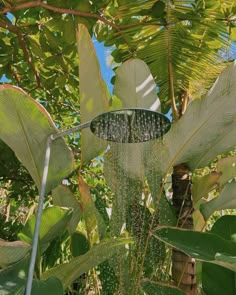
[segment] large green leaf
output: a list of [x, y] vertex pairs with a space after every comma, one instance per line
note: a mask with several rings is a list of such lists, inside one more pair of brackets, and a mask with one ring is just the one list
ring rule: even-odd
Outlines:
[[192, 190], [192, 194], [194, 202], [194, 203], [198, 202], [201, 198], [206, 196], [216, 185], [217, 184], [219, 179], [222, 175], [222, 173], [218, 172], [212, 172], [202, 177], [198, 177], [198, 178], [193, 180]]
[[[25, 295], [25, 290], [28, 271], [29, 265], [29, 258], [27, 258], [15, 264], [10, 267], [0, 271], [0, 295]], [[59, 279], [54, 277], [50, 277], [45, 281], [33, 280], [32, 291], [32, 295], [39, 295], [43, 294], [48, 295], [54, 294], [63, 295], [64, 293], [62, 284]]]
[[17, 262], [21, 259], [30, 251], [31, 247], [31, 245], [26, 243], [22, 241], [7, 242], [7, 241], [0, 240], [0, 267], [3, 268], [7, 266]]
[[71, 246], [70, 244], [72, 254], [74, 258], [75, 257], [80, 256], [86, 253], [90, 249], [90, 245], [88, 240], [84, 234], [80, 232], [74, 232], [71, 237]]
[[81, 208], [78, 200], [76, 197], [67, 186], [63, 185], [58, 185], [52, 192], [52, 197], [54, 205], [58, 206], [63, 207], [73, 208], [73, 211], [71, 219], [69, 223], [69, 229], [71, 234], [75, 231], [79, 221], [81, 217]]
[[[214, 1], [214, 5], [211, 4], [208, 6], [209, 1], [199, 1], [187, 0], [171, 2], [166, 1], [146, 0], [135, 1], [118, 1], [121, 5], [116, 8], [112, 6], [112, 14], [117, 23], [123, 25], [118, 35], [115, 28], [109, 28], [104, 24], [103, 30], [99, 27], [100, 31], [99, 38], [106, 41], [109, 40], [111, 44], [115, 44], [115, 49], [112, 54], [116, 62], [121, 62], [128, 59], [134, 55], [143, 60], [148, 64], [156, 80], [159, 87], [159, 95], [166, 110], [170, 108], [170, 95], [172, 89], [175, 93], [176, 101], [180, 102], [181, 96], [185, 91], [189, 93], [194, 97], [202, 95], [210, 86], [226, 63], [222, 62], [222, 54], [226, 48], [225, 38], [230, 35], [227, 31], [227, 26], [223, 24], [221, 20], [228, 15], [232, 15], [230, 9], [233, 1], [226, 1], [219, 4], [220, 1]], [[166, 26], [165, 23], [171, 23], [173, 26]], [[210, 6], [218, 7], [215, 9], [209, 9]], [[223, 54], [225, 60], [227, 54]], [[146, 24], [142, 25], [143, 20]]]
[[[79, 58], [80, 62], [79, 67], [80, 89], [80, 100], [81, 122], [82, 123], [86, 122], [91, 120], [99, 114], [109, 110], [109, 96], [107, 88], [105, 83], [101, 76], [99, 64], [96, 55], [93, 44], [91, 38], [87, 29], [82, 23], [78, 25], [77, 39]], [[99, 155], [100, 152], [104, 150], [107, 144], [95, 137], [89, 129], [85, 130], [85, 128], [82, 132], [82, 159], [84, 163]]]
[[234, 181], [225, 186], [218, 197], [214, 198], [211, 200], [202, 204], [201, 205], [200, 210], [206, 221], [215, 211], [219, 210], [228, 209], [236, 209], [236, 182]]
[[0, 294], [3, 295], [24, 295], [25, 291], [26, 281], [28, 272], [29, 262], [29, 258], [27, 258], [5, 269], [1, 270], [0, 271]]
[[185, 295], [185, 293], [176, 287], [162, 284], [152, 281], [147, 281], [142, 283], [142, 287], [145, 292], [145, 294], [150, 295], [156, 295], [160, 294], [165, 295]]
[[223, 295], [221, 294], [234, 295], [236, 292], [236, 287], [235, 289], [236, 284], [235, 275], [236, 273], [233, 271], [220, 266], [208, 263], [203, 263], [202, 270], [202, 283], [205, 294], [210, 295]]
[[71, 283], [81, 275], [102, 262], [113, 256], [118, 250], [123, 248], [127, 244], [132, 243], [132, 239], [128, 238], [111, 238], [111, 239], [104, 241], [93, 247], [85, 254], [81, 256], [74, 258], [68, 263], [60, 265], [48, 271], [43, 274], [43, 278], [46, 279], [52, 276], [59, 278], [63, 284], [64, 288], [68, 287]]
[[[8, 85], [4, 85], [0, 87], [0, 137], [15, 153], [18, 158], [29, 171], [38, 188], [40, 187], [47, 139], [50, 135], [58, 132], [54, 124], [46, 110], [19, 88]], [[51, 155], [47, 185], [47, 191], [51, 190], [54, 187], [66, 176], [70, 173], [73, 167], [73, 160], [71, 152], [63, 139], [57, 139], [52, 144]]]
[[[40, 242], [41, 251], [44, 252], [47, 248], [52, 240], [61, 235], [65, 230], [71, 218], [72, 214], [72, 209], [69, 209], [57, 207], [49, 207], [44, 210], [42, 216], [39, 236]], [[36, 219], [35, 214], [28, 219], [28, 221], [24, 227], [18, 235], [19, 238], [24, 241], [30, 243], [32, 242], [34, 231]]]
[[[208, 295], [222, 295], [220, 294], [234, 295], [236, 292], [236, 274], [235, 272], [220, 266], [204, 262], [202, 266], [202, 283], [204, 292]], [[211, 232], [216, 234], [230, 241], [236, 241], [235, 237], [236, 229], [236, 216], [224, 216], [219, 219], [216, 222], [212, 227]]]
[[221, 187], [227, 183], [230, 180], [236, 177], [236, 157], [234, 156], [230, 157], [228, 157], [220, 159], [217, 164], [217, 171], [222, 172], [222, 175], [218, 181], [220, 186]]
[[63, 286], [61, 282], [58, 278], [52, 277], [51, 277], [44, 281], [39, 280], [35, 280], [33, 281], [32, 290], [32, 295], [43, 295], [41, 294], [48, 295], [54, 294], [59, 295], [63, 295], [64, 293]]
[[97, 231], [98, 233], [100, 238], [103, 238], [105, 234], [106, 228], [105, 222], [97, 209], [91, 196], [89, 187], [87, 184], [79, 174], [78, 181], [79, 181], [79, 185], [80, 199], [84, 217], [85, 221], [85, 224], [88, 236], [90, 240], [90, 243], [93, 244], [92, 237]]
[[[235, 240], [231, 241], [212, 233], [208, 233], [196, 232], [188, 230], [166, 227], [160, 227], [153, 233], [155, 237], [168, 244], [173, 247], [177, 248], [191, 257], [199, 260], [219, 265], [229, 269], [236, 272], [236, 245]], [[230, 237], [234, 237], [233, 233]]]
[[[210, 173], [202, 177], [199, 177], [193, 180], [192, 192], [194, 203], [198, 202], [202, 197], [204, 197], [211, 191], [218, 186], [220, 190], [221, 189], [230, 181], [235, 177], [236, 177], [236, 157], [232, 156], [233, 157], [229, 157], [223, 158], [218, 161], [216, 166], [217, 170]], [[207, 204], [206, 207], [208, 206]]]
[[169, 132], [164, 137], [163, 142], [154, 145], [153, 152], [148, 164], [152, 166], [159, 166], [164, 174], [172, 166], [182, 163], [186, 163], [191, 170], [206, 166], [217, 155], [230, 150], [236, 145], [236, 127], [235, 123], [236, 109], [235, 99], [236, 83], [236, 63], [232, 63], [219, 77], [212, 88], [204, 99], [192, 101], [185, 114], [174, 124]]
[[[120, 99], [123, 108], [132, 108], [136, 107], [141, 108], [150, 109], [154, 111], [160, 111], [161, 107], [160, 101], [156, 93], [156, 85], [152, 75], [147, 65], [141, 59], [130, 59], [121, 65], [117, 72], [114, 88], [114, 94]], [[133, 177], [143, 178], [145, 173], [144, 164], [149, 151], [151, 150], [152, 142], [144, 142], [146, 143], [131, 144], [133, 143], [125, 144], [115, 143], [111, 145], [112, 152], [119, 157], [119, 162], [125, 172], [126, 172]]]
[[156, 85], [151, 73], [146, 63], [139, 59], [131, 59], [123, 63], [119, 68], [116, 73], [116, 78], [114, 88], [114, 93], [122, 102], [123, 108], [137, 107], [150, 109], [154, 111], [160, 110], [160, 101], [156, 93]]

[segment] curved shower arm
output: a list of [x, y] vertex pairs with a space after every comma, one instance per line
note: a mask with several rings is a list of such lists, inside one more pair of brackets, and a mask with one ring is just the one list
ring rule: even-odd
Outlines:
[[77, 126], [71, 128], [57, 133], [52, 135], [51, 136], [52, 141], [58, 138], [61, 138], [62, 137], [70, 134], [77, 131], [90, 127], [91, 121], [87, 121], [89, 122], [86, 122]]

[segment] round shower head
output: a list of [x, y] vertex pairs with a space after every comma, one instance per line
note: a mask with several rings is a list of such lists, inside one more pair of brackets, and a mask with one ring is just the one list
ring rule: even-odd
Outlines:
[[91, 131], [98, 137], [108, 141], [124, 143], [136, 143], [143, 142], [151, 140], [156, 139], [163, 136], [170, 128], [170, 123], [169, 119], [160, 113], [145, 109], [135, 108], [131, 108], [129, 109], [122, 109], [104, 113], [100, 115], [93, 119], [90, 125]]

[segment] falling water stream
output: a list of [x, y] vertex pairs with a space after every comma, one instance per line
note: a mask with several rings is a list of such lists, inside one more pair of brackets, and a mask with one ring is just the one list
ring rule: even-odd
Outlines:
[[[154, 226], [158, 226], [158, 215], [153, 222], [153, 216], [147, 207], [150, 205], [150, 198], [155, 202], [160, 185], [161, 178], [155, 169], [145, 171], [145, 163], [150, 156], [150, 151], [154, 139], [161, 138], [170, 128], [169, 120], [161, 114], [149, 110], [137, 109], [123, 109], [103, 114], [95, 118], [92, 122], [90, 127], [92, 132], [99, 137], [110, 142], [110, 148], [105, 157], [108, 162], [105, 176], [114, 194], [110, 226], [111, 233], [115, 236], [130, 234], [135, 237], [135, 245], [130, 246], [124, 251], [111, 259], [110, 263], [114, 269], [119, 279], [119, 294], [139, 294], [137, 289], [139, 277], [143, 272], [147, 276], [149, 271], [155, 273], [154, 266], [158, 264], [158, 260], [161, 255], [163, 250], [159, 242], [156, 239], [150, 238], [148, 247], [145, 246], [150, 223]], [[144, 258], [143, 253], [146, 252], [151, 258], [147, 262]], [[147, 182], [151, 182], [151, 187], [148, 188]], [[150, 191], [154, 192], [152, 197]]]

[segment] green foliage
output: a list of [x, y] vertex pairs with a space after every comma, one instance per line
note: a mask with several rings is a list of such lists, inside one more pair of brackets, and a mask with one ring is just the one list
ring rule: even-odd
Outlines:
[[[179, 249], [191, 257], [203, 261], [219, 265], [231, 270], [236, 271], [235, 263], [236, 247], [235, 241], [231, 239], [234, 235], [235, 227], [231, 233], [230, 238], [223, 237], [218, 234], [212, 233], [204, 233], [174, 228], [161, 227], [152, 234], [157, 238], [178, 249]], [[228, 225], [224, 223], [224, 231]]]
[[192, 170], [208, 165], [217, 155], [231, 151], [235, 145], [234, 134], [236, 131], [233, 119], [235, 111], [234, 96], [235, 62], [223, 71], [208, 94], [204, 99], [193, 101], [189, 106], [185, 114], [180, 120], [173, 124], [171, 130], [163, 137], [163, 142], [153, 144], [153, 151], [151, 160], [146, 164], [151, 168], [159, 167], [163, 174], [174, 165], [185, 163]]
[[[194, 98], [200, 96], [207, 91], [210, 86], [220, 72], [226, 65], [221, 62], [220, 54], [228, 50], [227, 46], [230, 41], [229, 28], [228, 24], [221, 22], [226, 17], [227, 11], [231, 11], [230, 17], [232, 16], [234, 7], [230, 1], [226, 4], [218, 1], [212, 5], [204, 5], [205, 1], [195, 1], [189, 0], [176, 2], [172, 5], [172, 1], [132, 1], [126, 2], [120, 6], [115, 7], [111, 5], [107, 10], [117, 19], [121, 29], [121, 33], [115, 31], [115, 28], [110, 28], [105, 25], [101, 26], [97, 26], [96, 32], [99, 39], [116, 45], [117, 49], [113, 52], [113, 56], [116, 62], [122, 62], [134, 56], [143, 60], [148, 64], [160, 90], [159, 94], [162, 102], [163, 109], [167, 111], [170, 106], [170, 84], [173, 79], [174, 91], [177, 100], [181, 105], [181, 95], [186, 89]], [[169, 66], [173, 69], [173, 73], [171, 73]], [[231, 24], [231, 18], [228, 23]], [[221, 53], [218, 51], [221, 47]]]
[[116, 71], [116, 77], [114, 87], [114, 93], [122, 102], [122, 108], [136, 107], [145, 108], [149, 108], [156, 111], [160, 109], [160, 102], [156, 94], [156, 85], [148, 67], [142, 60], [136, 59], [131, 59], [121, 65]]
[[0, 267], [3, 268], [8, 266], [17, 262], [26, 256], [26, 254], [28, 254], [31, 248], [32, 247], [28, 244], [24, 242], [20, 241], [9, 242], [0, 240]]
[[[203, 288], [204, 292], [208, 295], [219, 295], [223, 292], [230, 295], [235, 293], [236, 288], [235, 285], [235, 272], [220, 266], [204, 262], [202, 268], [202, 278]], [[236, 225], [236, 221], [235, 216], [227, 216], [227, 215], [220, 218], [212, 227], [211, 232], [225, 238], [226, 239], [235, 241], [234, 234]]]
[[69, 260], [71, 258], [70, 245], [70, 236], [67, 230], [62, 234], [58, 233], [58, 234], [50, 243], [47, 249], [42, 253], [40, 258], [41, 258], [40, 262], [41, 270], [42, 273], [51, 268], [59, 264]]
[[[159, 282], [169, 280], [169, 243], [198, 259], [211, 262], [203, 266], [203, 287], [208, 295], [227, 290], [228, 294], [234, 294], [235, 248], [234, 235], [234, 217], [224, 217], [217, 222], [211, 233], [200, 233], [169, 228], [155, 228], [160, 225], [177, 225], [168, 194], [166, 181], [173, 165], [185, 162], [192, 171], [209, 164], [218, 155], [230, 151], [235, 145], [235, 88], [235, 64], [231, 65], [221, 76], [205, 98], [191, 103], [184, 113], [190, 98], [195, 99], [204, 96], [222, 69], [227, 66], [230, 55], [231, 41], [235, 39], [235, 21], [236, 1], [197, 1], [142, 0], [56, 1], [48, 0], [40, 3], [25, 1], [0, 1], [0, 78], [4, 73], [13, 85], [19, 86], [32, 96], [34, 100], [21, 90], [11, 86], [2, 86], [0, 90], [0, 174], [1, 196], [0, 237], [6, 241], [0, 241], [0, 265], [0, 294], [23, 294], [29, 262], [28, 254], [35, 224], [35, 213], [37, 194], [35, 183], [39, 189], [40, 184], [46, 140], [50, 134], [58, 132], [53, 122], [61, 129], [91, 120], [100, 113], [120, 107], [139, 107], [160, 110], [160, 101], [165, 112], [170, 110], [171, 100], [176, 104], [178, 114], [183, 117], [175, 123], [163, 140], [137, 145], [121, 145], [111, 144], [104, 158], [93, 159], [106, 149], [107, 143], [96, 140], [89, 130], [82, 131], [81, 142], [79, 134], [67, 136], [66, 140], [75, 156], [76, 168], [74, 172], [72, 153], [64, 140], [60, 139], [52, 143], [52, 148], [47, 191], [53, 190], [46, 201], [40, 233], [40, 248], [33, 287], [33, 294], [50, 293], [63, 294], [63, 288], [81, 294], [90, 292], [105, 294], [184, 294], [178, 289]], [[234, 196], [234, 182], [228, 183], [235, 175], [235, 157], [221, 159], [216, 165], [216, 170], [195, 182], [193, 188], [195, 203], [199, 203], [214, 189], [221, 190], [220, 196], [201, 205], [201, 211], [206, 219], [216, 210], [235, 207]], [[116, 71], [113, 100], [111, 99], [101, 75], [91, 38], [92, 34], [111, 48], [114, 61], [122, 64]], [[212, 271], [219, 280], [215, 285], [211, 275]], [[60, 185], [65, 176], [68, 187]], [[223, 277], [225, 287], [217, 285]], [[29, 245], [17, 240], [17, 235]], [[77, 184], [79, 175], [79, 193]]]
[[195, 203], [202, 199], [204, 197], [211, 191], [214, 189], [218, 181], [222, 175], [222, 173], [218, 172], [212, 172], [202, 177], [196, 178], [193, 184], [192, 195], [193, 193], [193, 199]]
[[90, 246], [89, 243], [89, 242], [85, 236], [85, 235], [79, 232], [75, 232], [71, 237], [71, 250], [73, 257], [76, 257], [84, 254], [89, 251]]
[[8, 241], [16, 241], [17, 239], [17, 234], [22, 228], [22, 223], [20, 222], [9, 220], [11, 221], [6, 221], [6, 217], [5, 216], [1, 214], [0, 217], [0, 235], [1, 239]]
[[105, 236], [106, 226], [104, 221], [102, 217], [95, 206], [95, 205], [92, 199], [89, 188], [87, 184], [80, 175], [79, 177], [79, 188], [81, 205], [83, 213], [85, 224], [86, 230], [89, 240], [90, 244], [92, 245], [97, 241], [98, 237], [101, 239]]
[[24, 294], [25, 286], [27, 275], [29, 263], [29, 259], [28, 257], [11, 266], [2, 270], [0, 270], [0, 293], [4, 295], [14, 294], [18, 294], [22, 295]]
[[75, 195], [71, 192], [69, 188], [64, 185], [58, 185], [52, 192], [52, 200], [54, 205], [57, 206], [64, 207], [73, 208], [73, 211], [71, 219], [69, 223], [69, 228], [71, 235], [76, 229], [79, 221], [81, 217], [81, 210], [79, 202]]
[[[12, 174], [16, 172], [17, 176], [20, 178], [21, 171], [22, 167], [20, 163], [15, 156], [14, 152], [9, 148], [9, 146], [2, 141], [0, 141], [0, 156], [1, 154], [0, 163], [0, 171], [1, 179], [7, 180], [12, 178]], [[22, 181], [26, 180], [23, 178], [22, 177]], [[28, 180], [29, 181], [30, 179], [25, 179]]]
[[163, 14], [164, 16], [166, 6], [164, 2], [162, 1], [156, 1], [153, 5], [151, 9], [150, 14], [153, 18], [159, 18], [163, 17]]
[[235, 209], [236, 207], [235, 197], [236, 189], [236, 184], [233, 180], [233, 182], [226, 185], [223, 189], [219, 196], [207, 202], [202, 204], [200, 209], [205, 219], [207, 220], [212, 214], [213, 213], [218, 210], [229, 209]]
[[51, 292], [55, 292], [55, 294], [62, 295], [64, 294], [62, 284], [59, 279], [52, 277], [45, 281], [41, 280], [36, 280], [33, 282], [32, 293], [33, 294], [38, 295], [42, 294], [49, 295], [53, 293]]
[[142, 285], [143, 288], [146, 293], [147, 294], [149, 295], [156, 294], [175, 295], [182, 295], [186, 294], [182, 291], [180, 289], [165, 285], [162, 285], [152, 281], [146, 281], [148, 282], [143, 282]]
[[[41, 252], [42, 254], [46, 250], [50, 243], [52, 241], [58, 236], [62, 235], [66, 228], [71, 218], [72, 214], [72, 210], [58, 207], [50, 207], [43, 211], [41, 224], [39, 236], [40, 241], [39, 244]], [[18, 237], [23, 241], [27, 242], [31, 244], [32, 242], [35, 224], [36, 220], [35, 215], [32, 215], [28, 220], [23, 229], [18, 233]]]
[[[25, 293], [25, 288], [27, 275], [28, 271], [29, 259], [27, 258], [22, 260], [16, 264], [3, 270], [0, 270], [0, 293], [3, 295], [17, 294], [22, 295]], [[38, 295], [39, 294], [52, 294], [52, 292], [56, 292], [56, 294], [64, 295], [63, 291], [63, 287], [61, 283], [57, 278], [51, 277], [45, 281], [41, 280], [34, 280], [32, 288], [32, 294]]]
[[[49, 135], [56, 133], [57, 131], [47, 112], [42, 106], [32, 99], [25, 93], [15, 87], [7, 85], [8, 86], [1, 86], [0, 93], [0, 122], [2, 129], [0, 136], [1, 139], [12, 148], [18, 158], [29, 171], [38, 188], [40, 187], [44, 160], [44, 155], [46, 147], [46, 143]], [[66, 176], [71, 172], [73, 165], [73, 157], [70, 151], [62, 139], [57, 139], [52, 145], [52, 156], [50, 162], [49, 173], [47, 185], [47, 190], [49, 191], [54, 187]], [[64, 156], [59, 160], [55, 154], [62, 152]], [[38, 150], [38, 146], [42, 147], [40, 151]]]
[[234, 156], [228, 156], [230, 157], [226, 157], [219, 160], [217, 164], [217, 171], [221, 172], [222, 174], [222, 175], [219, 180], [219, 185], [221, 189], [226, 183], [227, 183], [231, 180], [236, 177], [236, 157]]
[[[23, 216], [18, 216], [17, 211], [20, 211], [19, 208], [22, 208], [22, 212], [24, 206], [30, 207], [37, 191], [37, 189], [31, 177], [28, 172], [25, 168], [20, 162], [15, 155], [15, 153], [11, 150], [7, 144], [0, 140], [0, 187], [5, 190], [1, 197], [0, 207], [2, 207], [1, 214], [3, 214], [3, 207], [7, 208], [8, 204], [10, 204], [11, 211], [11, 215], [8, 221], [4, 222], [6, 220], [6, 216], [0, 215], [0, 237], [4, 239], [10, 240], [14, 240], [13, 235], [16, 240], [16, 234], [20, 226], [21, 222]], [[19, 217], [18, 221], [16, 219]]]
[[[91, 120], [99, 114], [109, 110], [109, 96], [106, 84], [105, 83], [101, 76], [99, 65], [97, 60], [95, 51], [89, 34], [84, 25], [79, 25], [77, 34], [78, 46], [78, 51], [80, 58], [79, 77], [80, 75], [80, 99], [81, 119], [81, 123], [87, 122]], [[105, 150], [107, 144], [96, 138], [95, 137], [90, 130], [82, 130], [82, 160], [84, 164], [99, 154], [101, 151]]]
[[118, 238], [114, 239], [113, 238], [102, 242], [97, 245], [93, 247], [87, 252], [84, 255], [71, 259], [69, 263], [63, 264], [51, 269], [43, 274], [43, 278], [46, 279], [52, 276], [59, 278], [63, 284], [64, 288], [69, 286], [73, 281], [81, 275], [97, 265], [102, 262], [113, 256], [119, 248], [123, 248], [125, 244], [132, 243], [132, 239], [128, 238]]

